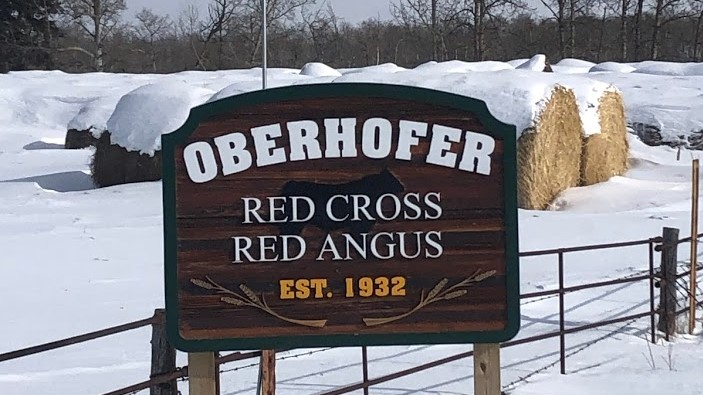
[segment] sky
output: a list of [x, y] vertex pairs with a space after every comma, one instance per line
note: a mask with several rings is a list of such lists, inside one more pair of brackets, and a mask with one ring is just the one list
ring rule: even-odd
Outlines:
[[[373, 17], [379, 17], [382, 19], [390, 19], [390, 15], [389, 6], [392, 0], [328, 0], [334, 8], [338, 16], [345, 19], [351, 23], [355, 23]], [[192, 3], [198, 4], [205, 10], [209, 1], [207, 0], [127, 0], [128, 11], [127, 15], [132, 15], [144, 7], [150, 8], [158, 14], [168, 14], [175, 20], [185, 5]], [[317, 1], [321, 4], [321, 0]]]

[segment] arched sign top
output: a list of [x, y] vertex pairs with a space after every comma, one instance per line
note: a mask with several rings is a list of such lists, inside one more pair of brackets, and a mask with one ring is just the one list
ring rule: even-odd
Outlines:
[[515, 128], [494, 119], [482, 101], [448, 93], [399, 85], [336, 83], [275, 88], [226, 98], [194, 108], [183, 128], [163, 138], [166, 299], [170, 336], [177, 348], [187, 351], [359, 345], [499, 342], [515, 336], [519, 326]]

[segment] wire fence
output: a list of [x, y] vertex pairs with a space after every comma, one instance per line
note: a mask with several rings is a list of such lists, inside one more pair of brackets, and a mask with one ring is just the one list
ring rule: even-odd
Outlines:
[[[568, 353], [565, 345], [567, 335], [587, 330], [618, 324], [623, 328], [640, 319], [648, 317], [650, 321], [650, 341], [656, 342], [655, 316], [662, 313], [662, 309], [656, 307], [655, 290], [663, 286], [662, 275], [655, 267], [655, 251], [660, 251], [666, 247], [661, 237], [624, 242], [525, 252], [519, 254], [521, 258], [544, 256], [557, 256], [558, 288], [525, 293], [520, 296], [521, 306], [549, 299], [558, 298], [559, 330], [513, 340], [501, 344], [501, 348], [506, 348], [559, 337], [559, 360], [538, 369], [504, 386], [504, 389], [508, 389], [536, 374], [559, 364], [561, 373], [565, 375], [567, 358], [577, 354], [585, 349], [618, 333], [618, 329], [585, 344]], [[647, 282], [649, 290], [647, 310], [622, 316], [567, 328], [564, 298], [566, 294], [617, 285], [637, 283]], [[565, 286], [564, 281], [566, 270], [566, 256], [578, 252], [618, 249], [628, 247], [636, 247], [647, 248], [648, 268], [616, 279], [581, 284], [574, 286]], [[0, 354], [0, 362], [6, 361], [47, 352], [53, 350], [153, 325], [164, 318], [158, 316], [164, 312], [158, 309], [154, 316], [140, 320], [68, 338]], [[473, 351], [462, 352], [389, 374], [369, 379], [368, 355], [366, 347], [362, 347], [362, 381], [348, 385], [326, 392], [320, 395], [337, 395], [362, 390], [367, 394], [370, 387], [473, 356]], [[156, 375], [147, 380], [104, 394], [105, 395], [122, 395], [133, 394], [164, 383], [187, 379], [189, 367], [183, 366], [171, 372]], [[221, 367], [229, 363], [258, 358], [262, 355], [260, 351], [234, 352], [217, 358], [219, 373], [226, 373], [258, 366], [259, 362], [252, 362], [248, 364], [226, 369]], [[680, 261], [676, 271], [676, 279], [673, 284], [681, 299], [688, 302], [690, 295], [689, 284], [685, 281], [691, 270], [690, 265], [686, 266], [684, 261]], [[312, 355], [333, 349], [324, 348], [280, 356], [280, 352], [291, 350], [278, 350], [277, 361]], [[700, 296], [703, 292], [700, 286], [696, 283], [697, 292], [693, 299], [698, 307], [702, 305]], [[684, 307], [675, 311], [677, 316], [688, 312], [690, 307]], [[688, 237], [677, 241], [675, 246], [690, 242], [692, 238]], [[695, 268], [698, 272], [703, 269], [703, 265], [699, 265]]]

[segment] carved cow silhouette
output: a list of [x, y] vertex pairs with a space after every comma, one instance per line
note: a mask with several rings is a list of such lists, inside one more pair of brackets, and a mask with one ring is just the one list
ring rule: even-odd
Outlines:
[[[378, 174], [367, 175], [360, 179], [341, 184], [323, 184], [301, 181], [288, 181], [282, 188], [281, 196], [289, 197], [294, 196], [302, 196], [309, 197], [314, 202], [315, 212], [311, 219], [305, 222], [294, 223], [288, 222], [280, 225], [280, 233], [286, 235], [300, 235], [307, 225], [313, 225], [327, 232], [344, 228], [349, 228], [351, 234], [356, 235], [370, 231], [373, 227], [376, 221], [367, 219], [364, 215], [360, 215], [360, 221], [351, 221], [354, 215], [352, 202], [347, 203], [341, 200], [333, 202], [331, 209], [333, 216], [337, 218], [349, 217], [345, 220], [337, 222], [329, 218], [326, 212], [326, 206], [330, 198], [336, 195], [364, 195], [370, 198], [371, 203], [367, 209], [371, 217], [378, 218], [375, 207], [376, 199], [385, 194], [397, 194], [404, 191], [404, 186], [389, 170], [385, 169]], [[299, 207], [298, 217], [303, 218], [309, 216], [309, 209], [304, 205]], [[292, 216], [292, 206], [289, 202], [286, 206], [286, 215]]]

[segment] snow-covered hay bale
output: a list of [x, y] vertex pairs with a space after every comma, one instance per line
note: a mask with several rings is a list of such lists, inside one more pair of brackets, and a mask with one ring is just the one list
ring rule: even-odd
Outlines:
[[600, 127], [600, 132], [584, 137], [581, 165], [581, 179], [582, 185], [590, 185], [606, 181], [612, 177], [624, 174], [627, 168], [629, 148], [627, 138], [627, 126], [622, 95], [616, 91], [607, 91], [600, 99], [598, 105], [598, 116]]
[[94, 137], [90, 130], [83, 130], [69, 129], [66, 134], [64, 148], [67, 149], [81, 149], [96, 145], [98, 139]]
[[155, 152], [152, 156], [134, 151], [128, 151], [124, 148], [118, 145], [111, 143], [111, 137], [109, 132], [104, 132], [95, 144], [96, 148], [91, 165], [94, 183], [99, 187], [105, 187], [130, 183], [161, 180], [162, 176], [161, 151]]
[[92, 161], [93, 177], [96, 184], [101, 187], [128, 183], [159, 180], [161, 176], [161, 135], [175, 131], [187, 120], [191, 108], [201, 104], [216, 92], [207, 89], [195, 87], [179, 81], [169, 81], [141, 86], [121, 97], [106, 125], [108, 132], [103, 132], [96, 146], [96, 151]]
[[106, 123], [122, 95], [120, 94], [113, 95], [97, 98], [86, 103], [67, 125], [68, 131], [66, 135], [65, 144], [65, 149], [80, 149], [95, 146], [102, 133], [107, 129]]
[[333, 68], [322, 63], [306, 63], [300, 71], [300, 75], [304, 75], [314, 77], [338, 77], [342, 75], [340, 72]]
[[524, 132], [518, 141], [518, 204], [521, 209], [545, 210], [561, 192], [568, 188], [578, 186], [580, 178], [582, 132], [575, 95], [572, 91], [563, 87], [555, 87], [552, 91], [551, 96], [539, 115], [532, 130]]
[[524, 63], [516, 67], [516, 69], [521, 70], [525, 70], [545, 72], [553, 72], [550, 64], [545, 54], [537, 54], [530, 59]]

